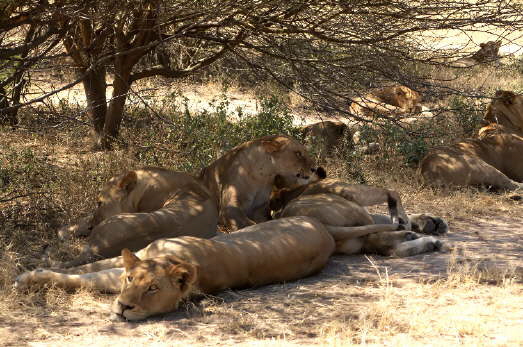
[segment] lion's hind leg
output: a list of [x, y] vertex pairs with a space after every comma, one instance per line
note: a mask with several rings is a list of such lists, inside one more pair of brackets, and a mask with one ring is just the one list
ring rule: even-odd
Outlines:
[[46, 285], [55, 285], [62, 288], [70, 290], [83, 288], [87, 288], [109, 293], [120, 293], [120, 277], [124, 270], [123, 268], [113, 268], [97, 272], [81, 274], [66, 274], [43, 269], [39, 269], [24, 273], [18, 276], [15, 281], [15, 288], [19, 290], [24, 290], [33, 287], [42, 287]]
[[343, 191], [340, 195], [348, 199], [357, 203], [361, 206], [371, 206], [384, 203], [387, 203], [392, 224], [393, 223], [404, 224], [406, 229], [410, 229], [410, 221], [404, 210], [399, 194], [395, 191], [372, 186], [360, 185], [355, 185], [348, 188], [347, 191], [347, 197], [343, 195]]
[[444, 243], [436, 238], [432, 236], [423, 236], [425, 237], [420, 237], [413, 240], [409, 240], [398, 244], [393, 251], [392, 255], [399, 257], [405, 257], [412, 256], [424, 253], [438, 251], [445, 251], [446, 247]]

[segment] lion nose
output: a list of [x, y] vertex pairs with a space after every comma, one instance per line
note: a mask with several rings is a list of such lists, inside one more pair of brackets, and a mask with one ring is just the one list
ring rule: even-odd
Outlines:
[[118, 302], [118, 303], [120, 307], [122, 312], [126, 310], [131, 310], [135, 307], [134, 306], [125, 304], [119, 301]]

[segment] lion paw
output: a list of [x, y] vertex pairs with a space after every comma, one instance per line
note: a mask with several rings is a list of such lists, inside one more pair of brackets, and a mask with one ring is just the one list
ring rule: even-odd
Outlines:
[[412, 230], [421, 233], [431, 235], [442, 235], [447, 233], [449, 229], [448, 224], [445, 220], [439, 217], [434, 216], [427, 214], [417, 214], [409, 216], [412, 223]]
[[33, 286], [44, 283], [48, 280], [48, 275], [50, 271], [43, 269], [37, 269], [32, 271], [26, 272], [20, 275], [15, 279], [14, 288], [20, 291], [26, 290]]
[[418, 239], [420, 236], [415, 233], [416, 232], [407, 231], [404, 236], [405, 237], [405, 241], [410, 241]]

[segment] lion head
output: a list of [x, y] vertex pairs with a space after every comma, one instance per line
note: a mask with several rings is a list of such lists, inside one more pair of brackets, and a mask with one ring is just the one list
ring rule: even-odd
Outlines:
[[283, 135], [276, 136], [267, 136], [260, 139], [262, 147], [265, 153], [270, 155], [270, 161], [275, 167], [275, 172], [286, 180], [287, 184], [296, 184], [301, 185], [318, 180], [320, 174], [314, 162], [307, 152], [306, 147], [291, 137]]
[[[296, 198], [304, 192], [311, 184], [303, 185], [293, 185], [286, 181], [284, 177], [277, 175], [274, 180], [269, 202], [269, 207], [274, 217], [278, 218], [278, 217], [281, 212], [290, 201]], [[317, 174], [320, 180], [324, 180], [327, 176], [326, 171], [320, 166], [317, 170]]]
[[98, 197], [96, 209], [89, 215], [81, 218], [77, 224], [66, 226], [58, 230], [59, 238], [66, 239], [72, 236], [88, 236], [95, 227], [108, 218], [121, 213], [131, 213], [136, 212], [136, 201], [133, 200], [131, 193], [135, 190], [139, 183], [143, 184], [135, 171], [130, 171], [125, 174], [117, 176], [112, 178], [105, 184]]
[[112, 312], [128, 320], [141, 320], [153, 315], [170, 312], [176, 310], [181, 300], [185, 298], [191, 293], [197, 278], [197, 267], [174, 256], [166, 256], [153, 259], [141, 260], [127, 249], [123, 249], [122, 254], [125, 270], [121, 277], [121, 292], [112, 305]]
[[490, 41], [480, 44], [480, 49], [470, 57], [479, 63], [483, 63], [495, 60], [499, 58], [499, 54], [498, 53], [501, 46], [501, 41]]
[[138, 179], [137, 175], [135, 171], [130, 171], [125, 174], [111, 178], [105, 185], [98, 196], [97, 203], [97, 207], [93, 214], [91, 225], [93, 227], [99, 224], [104, 220], [115, 215], [122, 213], [128, 213], [136, 212], [136, 208], [134, 208], [131, 199], [128, 198], [135, 187], [136, 187]]
[[398, 86], [394, 86], [377, 89], [371, 93], [376, 97], [382, 102], [401, 108], [403, 110], [410, 112], [418, 112], [422, 108], [418, 105], [421, 103], [422, 99], [421, 94], [405, 86], [399, 85]]
[[523, 96], [514, 93], [510, 91], [497, 90], [495, 97], [489, 105], [485, 114], [483, 126], [486, 126], [494, 124], [500, 125], [505, 128], [514, 131], [523, 132]]

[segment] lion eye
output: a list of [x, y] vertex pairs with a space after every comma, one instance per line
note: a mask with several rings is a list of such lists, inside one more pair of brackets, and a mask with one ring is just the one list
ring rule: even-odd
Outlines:
[[127, 279], [128, 282], [132, 282], [133, 278], [132, 276], [128, 276]]
[[302, 158], [303, 156], [301, 152], [297, 151], [295, 153], [298, 158]]
[[97, 206], [99, 209], [102, 205], [102, 202], [101, 201], [97, 201]]
[[151, 285], [148, 289], [149, 292], [153, 292], [159, 290], [158, 286], [156, 285]]

